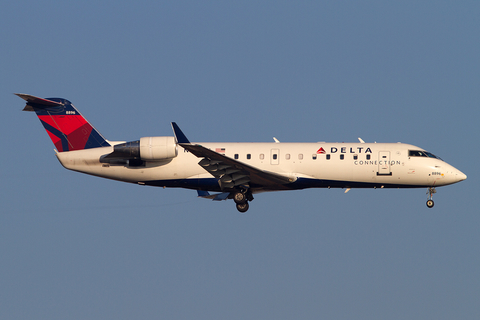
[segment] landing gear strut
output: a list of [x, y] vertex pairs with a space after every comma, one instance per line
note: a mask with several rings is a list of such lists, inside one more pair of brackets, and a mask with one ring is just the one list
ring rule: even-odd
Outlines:
[[427, 200], [426, 204], [428, 208], [432, 208], [434, 205], [434, 201], [432, 199], [434, 193], [435, 195], [436, 191], [435, 187], [429, 187], [427, 193], [429, 195], [429, 199]]
[[249, 209], [249, 206], [248, 201], [252, 201], [254, 199], [250, 190], [241, 190], [233, 193], [233, 199], [236, 204], [236, 207], [239, 212], [244, 213]]

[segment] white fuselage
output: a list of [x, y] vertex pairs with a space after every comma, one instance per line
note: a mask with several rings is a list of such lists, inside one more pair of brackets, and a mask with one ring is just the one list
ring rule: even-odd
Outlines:
[[[410, 156], [409, 151], [414, 150], [425, 151], [415, 146], [401, 143], [320, 143], [198, 143], [203, 146], [231, 158], [262, 170], [292, 177], [294, 182], [276, 190], [299, 189], [314, 187], [339, 187], [346, 188], [389, 187], [402, 188], [443, 186], [467, 179], [464, 174], [439, 158], [422, 156]], [[181, 187], [202, 190], [218, 191], [220, 189], [213, 176], [197, 163], [202, 160], [179, 146], [177, 157], [159, 161], [148, 161], [139, 166], [131, 166], [127, 163], [100, 163], [100, 157], [113, 152], [113, 146], [99, 148], [57, 153], [57, 157], [64, 167], [68, 169], [101, 177], [138, 184], [171, 187]], [[273, 191], [273, 189], [259, 188], [253, 192], [264, 191]]]

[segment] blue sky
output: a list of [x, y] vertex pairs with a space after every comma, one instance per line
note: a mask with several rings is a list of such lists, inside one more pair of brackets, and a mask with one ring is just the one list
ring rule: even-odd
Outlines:
[[[0, 5], [0, 93], [2, 97], [0, 136], [2, 140], [0, 239], [0, 319], [320, 319], [478, 319], [480, 315], [480, 220], [477, 199], [480, 84], [480, 4], [476, 1], [418, 1], [386, 2], [248, 1], [233, 3], [218, 1], [99, 1], [95, 3], [20, 0]], [[467, 181], [438, 189], [433, 210], [426, 207], [426, 189], [398, 190], [312, 190], [258, 194], [246, 215], [237, 212], [232, 201], [219, 203], [197, 198], [195, 191], [142, 187], [83, 175], [63, 169], [54, 156], [54, 147], [34, 114], [21, 112], [24, 104], [15, 92], [70, 99], [97, 129], [109, 140], [134, 140], [144, 136], [171, 135], [170, 121], [176, 121], [191, 141], [272, 141], [274, 136], [283, 142], [349, 141], [406, 142], [428, 149], [468, 175]]]

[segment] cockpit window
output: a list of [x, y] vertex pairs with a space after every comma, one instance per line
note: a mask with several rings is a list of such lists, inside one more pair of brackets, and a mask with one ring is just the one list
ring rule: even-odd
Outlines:
[[409, 156], [412, 157], [427, 157], [426, 153], [422, 151], [413, 150], [409, 150]]
[[426, 157], [440, 159], [441, 161], [441, 158], [436, 156], [433, 154], [429, 152], [418, 150], [409, 150], [409, 157]]
[[429, 152], [425, 152], [425, 153], [427, 156], [427, 157], [439, 159], [441, 160], [441, 158]]

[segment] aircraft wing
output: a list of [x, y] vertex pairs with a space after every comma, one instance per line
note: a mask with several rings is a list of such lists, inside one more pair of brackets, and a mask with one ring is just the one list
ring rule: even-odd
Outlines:
[[296, 178], [262, 170], [233, 159], [197, 144], [185, 143], [180, 143], [181, 146], [199, 158], [204, 158], [198, 163], [202, 167], [217, 179], [222, 189], [228, 189], [243, 185], [252, 187], [261, 186], [267, 187], [277, 185], [284, 185], [294, 182]]
[[239, 186], [254, 187], [265, 187], [274, 186], [285, 185], [296, 181], [296, 177], [284, 175], [259, 169], [226, 156], [204, 147], [198, 144], [192, 144], [184, 134], [175, 122], [171, 122], [177, 143], [185, 149], [200, 158], [204, 158], [198, 164], [217, 179], [222, 190], [228, 189], [232, 189]]

